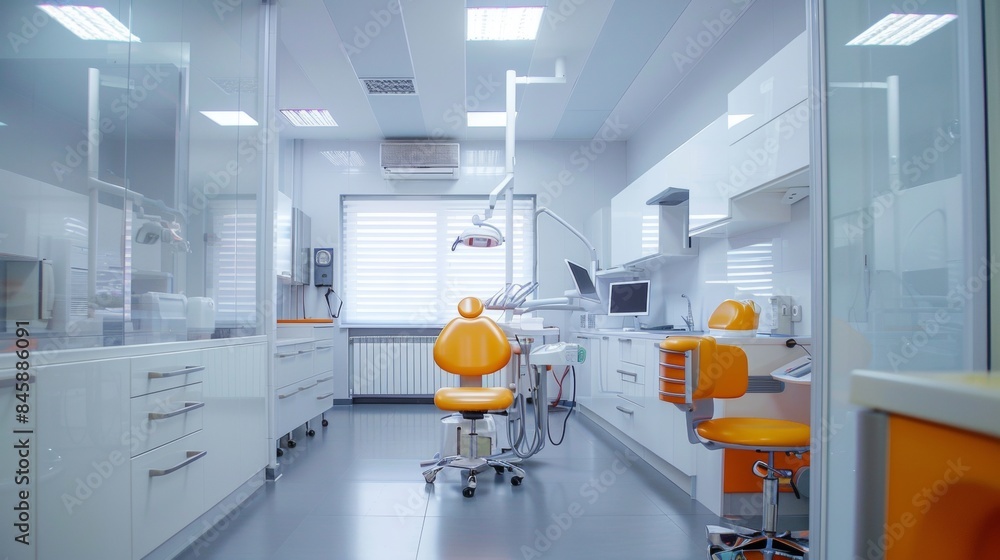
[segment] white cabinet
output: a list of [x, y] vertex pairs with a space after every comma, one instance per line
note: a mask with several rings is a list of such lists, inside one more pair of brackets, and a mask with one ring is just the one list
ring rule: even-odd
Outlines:
[[687, 233], [687, 219], [683, 212], [676, 212], [677, 207], [646, 204], [670, 187], [684, 188], [684, 177], [678, 172], [683, 171], [669, 156], [648, 170], [612, 199], [611, 210], [611, 264], [620, 265], [656, 255], [686, 258], [697, 255], [697, 246], [691, 246]]
[[203, 352], [207, 375], [204, 384], [205, 417], [203, 430], [210, 452], [204, 460], [206, 480], [205, 496], [208, 506], [218, 503], [257, 473], [266, 467], [269, 458], [267, 410], [268, 403], [267, 376], [267, 344], [257, 344], [250, 346], [208, 349]]
[[810, 132], [809, 128], [810, 110], [807, 100], [802, 100], [791, 108], [728, 147], [728, 176], [725, 183], [732, 198], [758, 187], [787, 176], [808, 166], [810, 151]]
[[201, 430], [135, 458], [131, 462], [131, 500], [132, 558], [137, 560], [143, 557], [205, 512], [211, 504], [205, 502], [206, 477], [205, 470], [205, 459], [212, 453]]
[[[643, 215], [656, 207], [646, 207], [644, 193], [635, 181], [614, 197], [611, 204], [611, 232], [612, 236], [611, 255], [611, 262], [616, 265], [627, 263], [638, 259], [644, 256], [643, 240], [644, 236], [643, 228], [646, 227], [645, 237], [649, 237], [656, 232], [648, 230], [653, 224], [649, 216]], [[647, 246], [645, 254], [649, 254], [652, 248]]]
[[[334, 370], [335, 346], [333, 325], [307, 326], [289, 324], [279, 329], [279, 340], [275, 356], [275, 367], [272, 397], [274, 416], [274, 429], [271, 437], [277, 441], [296, 428], [320, 415], [333, 405], [335, 379]], [[282, 340], [281, 337], [296, 337]]]
[[801, 33], [730, 92], [728, 96], [728, 144], [733, 144], [788, 110], [808, 97], [808, 43], [806, 33]]
[[[34, 476], [33, 533], [36, 537], [36, 553], [26, 557], [41, 560], [142, 558], [225, 498], [267, 465], [267, 345], [260, 342], [138, 356], [53, 363], [34, 368], [35, 430], [31, 460]], [[0, 410], [7, 412], [9, 394], [3, 384], [6, 376], [0, 372]], [[0, 481], [0, 495], [6, 496], [7, 487]], [[15, 550], [14, 558], [23, 558], [22, 551]], [[115, 538], [94, 538], [112, 534]]]
[[[36, 367], [37, 439], [36, 455], [37, 521], [37, 552], [39, 560], [132, 558], [130, 447], [148, 437], [148, 426], [130, 424], [130, 365], [128, 359], [113, 359]], [[111, 534], [115, 538], [94, 538]]]
[[684, 415], [674, 405], [659, 400], [657, 396], [659, 367], [658, 337], [608, 333], [604, 334], [579, 334], [593, 344], [602, 341], [604, 350], [602, 362], [594, 362], [592, 371], [592, 397], [580, 401], [588, 410], [610, 424], [661, 460], [667, 462], [686, 475], [694, 475], [693, 446], [687, 440]]
[[[37, 424], [34, 420], [37, 384], [32, 382], [19, 386], [16, 369], [0, 370], [0, 463], [3, 469], [3, 477], [0, 482], [0, 538], [4, 544], [4, 553], [11, 560], [34, 560], [38, 537], [37, 487], [36, 482], [40, 468], [51, 466], [51, 456], [47, 453], [39, 453], [37, 437], [31, 433], [15, 433], [15, 430], [34, 432]], [[29, 423], [17, 423], [18, 406], [27, 404]], [[45, 463], [39, 463], [39, 457], [45, 457]], [[17, 396], [27, 394], [22, 399]]]
[[729, 203], [731, 194], [726, 183], [726, 131], [727, 115], [723, 114], [703, 129], [690, 140], [670, 155], [671, 159], [677, 160], [677, 165], [683, 169], [684, 184], [689, 190], [690, 231], [694, 232], [710, 224], [729, 219], [730, 215]]
[[807, 37], [803, 33], [787, 45], [729, 93], [727, 114], [720, 117], [675, 152], [684, 154], [680, 160], [694, 166], [690, 187], [691, 235], [728, 236], [735, 235], [791, 220], [790, 206], [781, 202], [781, 192], [790, 187], [808, 185], [808, 176], [802, 171], [809, 166], [810, 149], [807, 56]]

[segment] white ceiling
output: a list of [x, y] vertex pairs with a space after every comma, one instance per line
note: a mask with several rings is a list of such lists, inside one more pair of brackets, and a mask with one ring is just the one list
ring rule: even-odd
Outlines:
[[[565, 59], [567, 84], [517, 85], [517, 139], [592, 139], [610, 119], [639, 124], [661, 103], [692, 67], [679, 67], [673, 56], [703, 29], [704, 21], [718, 18], [725, 9], [738, 14], [752, 1], [716, 0], [450, 0], [278, 0], [278, 108], [328, 108], [340, 126], [335, 128], [285, 128], [283, 138], [374, 140], [389, 139], [502, 139], [503, 128], [466, 128], [464, 111], [503, 111], [505, 104], [505, 70], [514, 68], [519, 76], [553, 76], [557, 56]], [[465, 41], [465, 7], [509, 5], [546, 5], [536, 41]], [[416, 95], [367, 95], [358, 78], [414, 78]], [[625, 140], [637, 127], [628, 127], [617, 139]]]

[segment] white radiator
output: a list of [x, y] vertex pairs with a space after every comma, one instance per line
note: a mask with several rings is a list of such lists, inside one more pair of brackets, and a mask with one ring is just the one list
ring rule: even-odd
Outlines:
[[[351, 390], [352, 397], [382, 396], [430, 396], [440, 387], [459, 386], [459, 376], [445, 372], [434, 363], [433, 352], [434, 336], [351, 336], [349, 340], [352, 385]], [[503, 372], [483, 376], [483, 387], [503, 386]]]

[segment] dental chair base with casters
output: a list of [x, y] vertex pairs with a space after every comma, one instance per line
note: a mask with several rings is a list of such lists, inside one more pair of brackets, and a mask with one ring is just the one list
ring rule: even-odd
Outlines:
[[469, 455], [454, 455], [425, 462], [420, 465], [429, 468], [422, 473], [427, 483], [433, 483], [440, 471], [449, 466], [466, 471], [467, 481], [463, 491], [464, 497], [473, 497], [477, 484], [477, 475], [493, 468], [499, 476], [505, 471], [514, 473], [510, 483], [515, 486], [520, 485], [525, 476], [525, 471], [511, 462], [500, 458], [479, 455], [479, 436], [476, 431], [476, 422], [484, 419], [486, 412], [505, 410], [513, 404], [514, 396], [510, 389], [469, 386], [466, 380], [497, 372], [510, 361], [511, 353], [510, 345], [502, 330], [490, 318], [480, 316], [484, 309], [483, 303], [475, 298], [465, 298], [458, 305], [460, 316], [447, 324], [436, 339], [433, 352], [435, 361], [444, 371], [462, 376], [462, 386], [441, 388], [435, 394], [434, 402], [440, 409], [461, 414], [462, 418], [471, 422], [471, 430], [467, 436]]
[[714, 398], [738, 398], [746, 393], [748, 385], [748, 369], [746, 355], [740, 347], [717, 344], [713, 336], [672, 336], [660, 343], [659, 399], [676, 405], [686, 412], [689, 442], [713, 449], [741, 449], [767, 453], [767, 461], [757, 461], [753, 466], [753, 473], [763, 479], [763, 525], [760, 530], [738, 527], [729, 528], [712, 525], [707, 526], [708, 553], [712, 560], [743, 560], [787, 558], [802, 559], [808, 557], [808, 532], [777, 532], [779, 481], [793, 478], [793, 472], [774, 468], [774, 453], [802, 454], [810, 450], [810, 430], [808, 425], [782, 419], [735, 417], [714, 418]]

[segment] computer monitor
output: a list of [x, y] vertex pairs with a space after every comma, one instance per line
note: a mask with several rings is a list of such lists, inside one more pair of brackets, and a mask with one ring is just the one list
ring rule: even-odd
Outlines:
[[649, 315], [649, 280], [637, 281], [610, 283], [608, 316], [630, 316]]
[[575, 286], [581, 298], [593, 301], [600, 301], [599, 295], [587, 269], [579, 265], [568, 260], [565, 260], [571, 274]]

